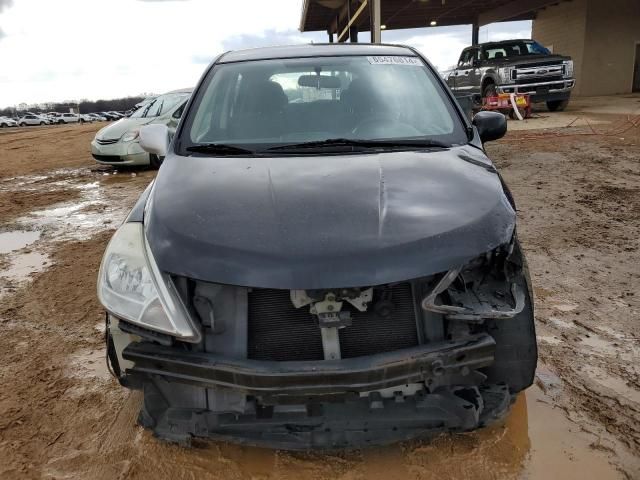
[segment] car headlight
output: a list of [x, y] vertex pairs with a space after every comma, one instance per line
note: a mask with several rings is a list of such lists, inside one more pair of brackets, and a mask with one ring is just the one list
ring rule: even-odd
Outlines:
[[139, 131], [137, 130], [131, 130], [133, 131], [126, 132], [122, 137], [122, 141], [125, 142], [129, 142], [135, 140], [139, 137]]
[[198, 343], [201, 339], [200, 330], [193, 324], [185, 307], [180, 298], [170, 277], [160, 272], [145, 239], [142, 223], [126, 223], [117, 230], [106, 249], [100, 268], [97, 286], [99, 299], [105, 309], [115, 316], [124, 320], [151, 330], [174, 336], [184, 341]]
[[565, 60], [567, 61], [563, 61], [564, 69], [564, 76], [570, 78], [572, 78], [574, 73], [574, 68], [573, 61], [571, 60]]
[[502, 83], [513, 83], [512, 73], [513, 71], [513, 67], [502, 67], [498, 68], [498, 74]]

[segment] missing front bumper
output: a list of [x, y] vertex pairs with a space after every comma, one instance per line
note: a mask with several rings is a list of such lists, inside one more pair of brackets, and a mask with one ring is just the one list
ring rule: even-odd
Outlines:
[[511, 403], [511, 396], [506, 385], [495, 385], [479, 387], [459, 387], [443, 388], [431, 394], [414, 396], [401, 401], [386, 399], [374, 409], [367, 400], [362, 398], [342, 403], [325, 403], [319, 408], [309, 408], [307, 412], [271, 412], [267, 415], [257, 412], [240, 415], [231, 413], [219, 414], [201, 409], [173, 407], [159, 408], [158, 399], [159, 391], [154, 383], [146, 383], [145, 388], [145, 403], [138, 422], [145, 427], [152, 428], [155, 435], [165, 440], [189, 446], [192, 439], [198, 437], [232, 442], [246, 445], [291, 450], [340, 450], [385, 445], [408, 440], [429, 438], [441, 432], [461, 432], [483, 427], [505, 416]]
[[208, 387], [221, 387], [239, 390], [249, 395], [302, 396], [372, 391], [415, 382], [424, 382], [431, 389], [441, 385], [452, 384], [454, 378], [469, 377], [474, 370], [491, 365], [496, 341], [485, 333], [464, 340], [434, 343], [411, 348], [369, 356], [338, 360], [277, 362], [240, 359], [218, 356], [211, 353], [188, 352], [149, 343], [134, 343], [125, 348], [122, 357], [135, 363], [134, 367], [126, 371], [127, 375], [142, 380], [150, 376], [160, 376], [168, 380]]
[[[463, 431], [476, 428], [504, 415], [511, 401], [508, 386], [483, 386], [484, 376], [477, 370], [492, 364], [495, 343], [491, 335], [481, 334], [462, 341], [444, 342], [370, 356], [332, 361], [294, 362], [270, 362], [227, 358], [208, 353], [188, 352], [149, 343], [132, 343], [123, 351], [123, 357], [135, 365], [126, 370], [127, 384], [143, 388], [145, 401], [140, 417], [141, 424], [152, 429], [158, 437], [187, 445], [193, 437], [222, 439], [244, 444], [290, 449], [340, 449], [392, 443], [444, 431]], [[235, 396], [240, 407], [234, 411], [215, 408], [221, 394], [226, 401]], [[406, 384], [424, 384], [425, 388], [415, 394], [405, 395], [401, 392]], [[397, 395], [383, 398], [375, 392], [398, 387]]]

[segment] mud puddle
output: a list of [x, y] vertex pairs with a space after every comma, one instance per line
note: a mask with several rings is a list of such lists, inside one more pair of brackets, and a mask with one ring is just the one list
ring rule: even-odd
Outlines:
[[28, 246], [28, 245], [32, 244], [40, 238], [40, 231], [33, 231], [18, 230], [14, 231], [9, 231], [0, 233], [0, 254], [5, 254], [10, 253]]
[[0, 190], [11, 195], [15, 192], [46, 190], [51, 193], [59, 192], [59, 201], [40, 209], [32, 209], [4, 227], [8, 231], [0, 232], [0, 296], [13, 291], [49, 265], [49, 254], [62, 242], [88, 239], [102, 231], [110, 229], [119, 224], [125, 217], [131, 204], [130, 196], [137, 196], [140, 191], [140, 183], [130, 174], [117, 174], [117, 172], [93, 172], [88, 169], [59, 169], [43, 175], [20, 176], [2, 180], [0, 184]]
[[[586, 480], [612, 480], [630, 478], [614, 466], [616, 444], [605, 441], [568, 420], [562, 410], [554, 407], [552, 398], [535, 385], [519, 396], [506, 420], [485, 429], [470, 433], [441, 435], [431, 441], [411, 442], [353, 452], [331, 454], [286, 452], [214, 442], [199, 441], [194, 448], [188, 449], [165, 443], [153, 437], [149, 431], [129, 426], [139, 408], [140, 396], [135, 392], [124, 402], [121, 414], [129, 419], [126, 425], [116, 420], [108, 436], [117, 438], [117, 442], [106, 439], [102, 450], [91, 454], [95, 458], [111, 458], [116, 451], [123, 451], [119, 442], [127, 442], [127, 454], [120, 458], [125, 464], [126, 478], [197, 478], [290, 479], [396, 480], [411, 478], [433, 480], [473, 478], [477, 480], [502, 479], [535, 480], [541, 479]], [[52, 458], [45, 469], [46, 473], [80, 478], [86, 471], [78, 471], [78, 465], [63, 458]], [[545, 381], [556, 382], [549, 373]]]
[[110, 380], [111, 375], [107, 367], [105, 351], [99, 348], [97, 349], [84, 350], [74, 353], [70, 358], [70, 365], [68, 371], [68, 376], [79, 378], [92, 378], [104, 381]]

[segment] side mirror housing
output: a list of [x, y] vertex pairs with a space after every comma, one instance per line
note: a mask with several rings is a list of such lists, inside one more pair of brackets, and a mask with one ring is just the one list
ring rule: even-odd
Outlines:
[[472, 121], [473, 125], [477, 128], [480, 138], [483, 143], [499, 139], [505, 135], [507, 131], [507, 121], [505, 116], [499, 112], [485, 111], [481, 111], [474, 116]]
[[139, 131], [139, 142], [142, 149], [151, 154], [154, 154], [160, 157], [165, 157], [169, 146], [169, 130], [167, 126], [162, 124], [152, 124], [141, 127]]

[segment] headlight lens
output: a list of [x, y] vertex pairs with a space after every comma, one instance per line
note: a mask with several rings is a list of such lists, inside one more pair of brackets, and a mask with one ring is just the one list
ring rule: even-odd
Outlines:
[[124, 142], [129, 142], [134, 140], [138, 138], [139, 134], [139, 130], [134, 130], [128, 132], [123, 135], [122, 140]]
[[513, 83], [512, 74], [513, 68], [511, 67], [501, 67], [499, 68], [498, 69], [498, 74], [500, 78], [502, 83]]
[[126, 223], [117, 230], [109, 244], [103, 258], [98, 277], [98, 296], [100, 301], [109, 312], [122, 319], [146, 328], [174, 336], [186, 341], [197, 343], [201, 338], [199, 329], [192, 322], [169, 277], [161, 274], [157, 267], [144, 238], [143, 224], [139, 223]]
[[572, 78], [574, 73], [574, 68], [573, 61], [571, 60], [567, 60], [563, 62], [564, 66], [564, 76], [567, 77]]

